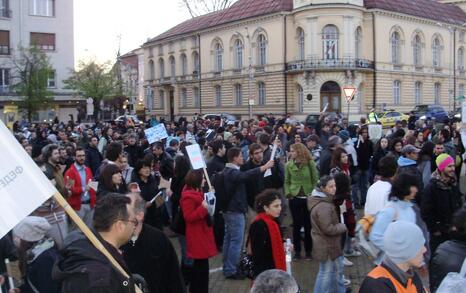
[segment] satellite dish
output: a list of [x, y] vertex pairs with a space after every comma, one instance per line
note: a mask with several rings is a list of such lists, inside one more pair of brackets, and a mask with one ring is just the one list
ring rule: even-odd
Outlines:
[[313, 97], [312, 94], [308, 94], [306, 97], [307, 100], [310, 101], [311, 101]]

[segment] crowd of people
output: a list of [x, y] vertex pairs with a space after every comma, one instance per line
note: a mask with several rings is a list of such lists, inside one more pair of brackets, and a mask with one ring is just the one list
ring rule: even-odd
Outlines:
[[[363, 281], [359, 292], [434, 292], [448, 272], [459, 271], [466, 255], [466, 209], [459, 186], [464, 150], [458, 123], [436, 123], [432, 121], [397, 121], [393, 128], [385, 129], [375, 137], [368, 136], [372, 127], [363, 117], [359, 123], [350, 124], [346, 119], [334, 120], [323, 112], [315, 126], [304, 125], [289, 117], [262, 116], [257, 120], [234, 122], [182, 118], [175, 122], [151, 119], [141, 126], [100, 122], [92, 124], [56, 123], [15, 123], [12, 130], [21, 145], [128, 275], [123, 276], [83, 234], [53, 199], [48, 200], [0, 241], [0, 273], [6, 272], [3, 259], [18, 260], [21, 277], [18, 288], [11, 288], [0, 274], [0, 283], [11, 292], [133, 292], [135, 283], [147, 292], [209, 292], [209, 260], [221, 252], [223, 259], [223, 276], [231, 280], [253, 279], [252, 292], [274, 292], [272, 286], [286, 286], [292, 292], [297, 292], [299, 284], [283, 275], [288, 265], [286, 238], [292, 238], [292, 262], [315, 261], [319, 263], [318, 273], [313, 277], [314, 293], [351, 292], [351, 281], [344, 276], [344, 267], [355, 265], [351, 259], [362, 255], [356, 231], [358, 219], [363, 216], [372, 218], [368, 239], [379, 252], [373, 260], [375, 267]], [[206, 172], [192, 169], [186, 147], [198, 143], [206, 162]], [[168, 137], [150, 144], [143, 130], [164, 123]], [[179, 258], [168, 235], [176, 237], [181, 249]], [[212, 204], [206, 194], [215, 191], [216, 200]]]

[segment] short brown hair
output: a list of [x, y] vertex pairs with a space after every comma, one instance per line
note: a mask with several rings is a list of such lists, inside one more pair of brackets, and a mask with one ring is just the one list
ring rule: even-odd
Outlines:
[[197, 170], [189, 170], [187, 174], [184, 179], [185, 179], [185, 184], [189, 187], [195, 189], [201, 189], [202, 185], [203, 173], [201, 169]]
[[238, 157], [241, 153], [241, 149], [237, 147], [231, 147], [227, 152], [227, 159], [229, 163], [233, 162], [234, 158]]
[[249, 154], [252, 155], [253, 155], [256, 150], [260, 149], [262, 150], [261, 146], [257, 143], [251, 143], [253, 144], [249, 145]]

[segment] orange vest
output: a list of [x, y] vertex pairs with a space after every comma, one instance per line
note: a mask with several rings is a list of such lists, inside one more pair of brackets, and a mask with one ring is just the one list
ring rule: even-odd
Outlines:
[[413, 282], [412, 278], [408, 279], [407, 286], [408, 287], [405, 287], [395, 278], [392, 275], [388, 270], [381, 266], [378, 266], [372, 270], [368, 275], [370, 277], [374, 279], [385, 278], [389, 279], [395, 288], [397, 293], [418, 293], [417, 289]]

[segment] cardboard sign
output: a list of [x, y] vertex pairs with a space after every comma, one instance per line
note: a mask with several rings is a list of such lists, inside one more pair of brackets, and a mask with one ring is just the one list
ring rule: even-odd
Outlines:
[[52, 184], [11, 133], [4, 124], [0, 121], [0, 201], [0, 238], [10, 231], [15, 226], [44, 202], [57, 192], [56, 188]]
[[199, 144], [195, 144], [191, 145], [186, 147], [186, 148], [192, 167], [195, 170], [199, 169], [206, 168], [206, 164], [200, 148]]
[[144, 131], [149, 144], [156, 142], [168, 137], [168, 135], [164, 124], [161, 123]]

